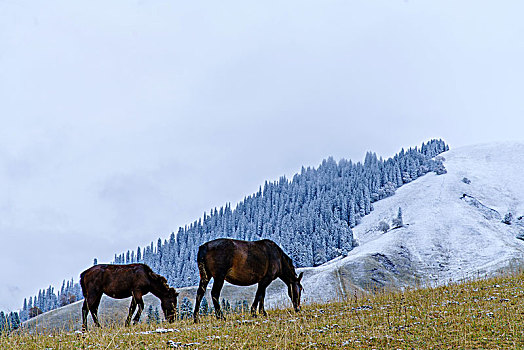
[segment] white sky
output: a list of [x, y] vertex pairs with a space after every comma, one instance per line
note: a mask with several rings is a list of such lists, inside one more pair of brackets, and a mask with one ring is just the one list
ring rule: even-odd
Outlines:
[[238, 201], [257, 190], [264, 180], [275, 180], [283, 174], [291, 176], [303, 166], [316, 166], [329, 155], [360, 161], [368, 149], [386, 157], [434, 137], [442, 138], [453, 147], [481, 142], [524, 139], [524, 39], [523, 1], [368, 1], [160, 1], [46, 1], [0, 0], [0, 266], [0, 310], [13, 310], [21, 307], [23, 299], [52, 284], [58, 289], [63, 279], [75, 278], [97, 258], [101, 262], [112, 260], [113, 255], [167, 236], [216, 206]]

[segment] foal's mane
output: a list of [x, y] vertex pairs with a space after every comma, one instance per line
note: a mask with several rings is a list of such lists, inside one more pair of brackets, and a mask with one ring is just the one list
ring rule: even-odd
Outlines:
[[163, 276], [155, 273], [150, 267], [146, 265], [148, 269], [147, 270], [148, 274], [153, 281], [159, 285], [160, 285], [164, 286], [167, 290], [169, 287], [169, 286], [167, 282], [167, 279]]

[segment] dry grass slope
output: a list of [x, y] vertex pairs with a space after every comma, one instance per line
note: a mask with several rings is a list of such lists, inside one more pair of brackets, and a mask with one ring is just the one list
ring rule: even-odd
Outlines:
[[163, 331], [156, 325], [141, 325], [128, 328], [114, 326], [81, 334], [69, 332], [60, 332], [53, 334], [31, 334], [23, 332], [0, 337], [0, 349], [168, 349], [172, 348], [225, 349], [260, 349], [267, 348], [290, 349], [317, 348], [321, 349], [336, 348], [361, 349], [513, 349], [524, 348], [524, 272], [508, 275], [433, 288], [424, 288], [392, 292], [383, 291], [367, 296], [355, 296], [345, 301], [325, 304], [306, 305], [299, 315], [290, 310], [272, 310], [268, 317], [253, 318], [246, 314], [229, 316], [228, 321], [218, 321], [211, 317], [203, 317], [201, 323], [195, 325], [188, 321], [178, 321], [171, 325], [163, 324], [169, 329]]

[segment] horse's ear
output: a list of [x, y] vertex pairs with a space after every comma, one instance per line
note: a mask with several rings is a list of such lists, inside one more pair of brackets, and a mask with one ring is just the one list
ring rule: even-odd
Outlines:
[[297, 280], [299, 281], [297, 282], [300, 282], [303, 276], [304, 272], [301, 272], [299, 275]]

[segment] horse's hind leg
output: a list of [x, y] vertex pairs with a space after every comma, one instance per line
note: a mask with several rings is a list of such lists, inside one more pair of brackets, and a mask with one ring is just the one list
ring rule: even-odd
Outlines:
[[82, 331], [87, 331], [87, 319], [89, 311], [88, 304], [86, 299], [85, 298], [83, 303], [82, 310]]
[[136, 308], [137, 304], [134, 294], [132, 297], [131, 304], [130, 304], [128, 317], [126, 318], [125, 325], [126, 327], [129, 326], [134, 312]]
[[101, 298], [102, 295], [98, 296], [96, 296], [93, 298], [88, 297], [87, 303], [88, 308], [91, 313], [95, 326], [102, 328], [99, 322], [97, 314], [98, 310], [98, 308]]
[[221, 319], [225, 320], [225, 318], [220, 307], [219, 296], [220, 298], [220, 293], [224, 283], [224, 279], [223, 278], [219, 279], [215, 278], [213, 285], [213, 287], [211, 293], [213, 303], [215, 310], [215, 314], [217, 318], [217, 319]]
[[142, 297], [142, 295], [137, 293], [138, 294], [135, 294], [136, 301], [138, 308], [137, 312], [133, 320], [133, 324], [135, 324], [135, 325], [139, 322], [141, 314], [144, 308], [144, 303]]
[[256, 312], [259, 301], [258, 290], [257, 291], [255, 297], [255, 298], [251, 307], [251, 314], [254, 318], [255, 317], [257, 316]]
[[201, 272], [201, 277], [198, 289], [195, 303], [194, 314], [193, 313], [194, 322], [197, 323], [198, 321], [198, 313], [199, 315], [201, 301], [204, 296], [207, 286], [209, 282], [209, 279], [207, 279], [207, 274], [203, 277]]

